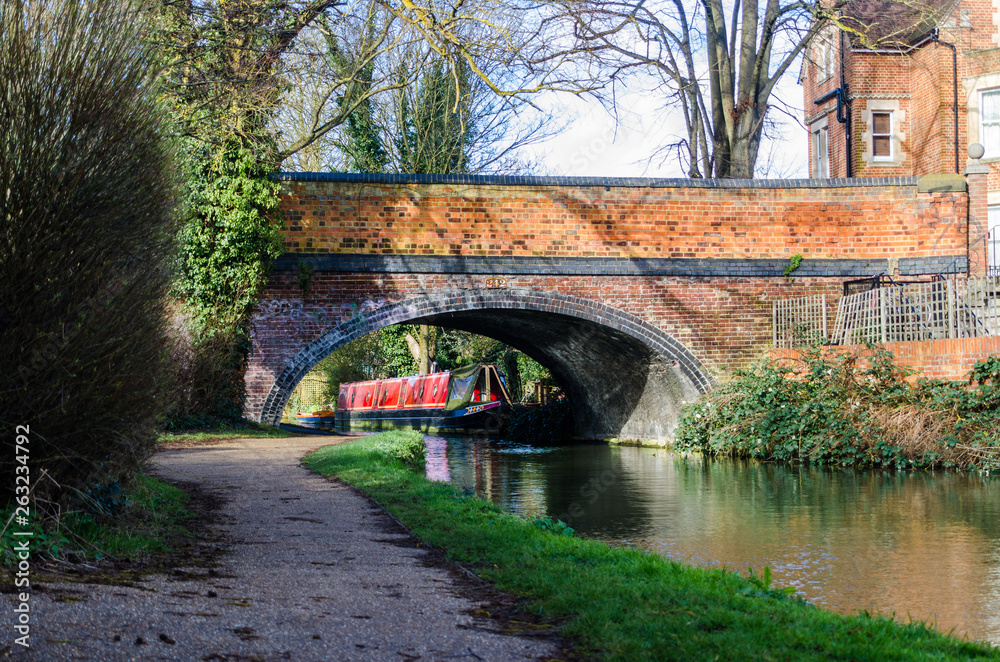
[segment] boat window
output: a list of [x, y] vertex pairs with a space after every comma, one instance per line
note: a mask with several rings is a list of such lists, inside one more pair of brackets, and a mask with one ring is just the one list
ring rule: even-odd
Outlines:
[[450, 395], [449, 400], [458, 398], [463, 400], [467, 398], [475, 385], [477, 375], [473, 375], [465, 378], [454, 378], [452, 382], [451, 394]]
[[432, 394], [432, 398], [436, 398], [438, 390], [438, 384], [435, 384], [434, 387]]
[[418, 397], [422, 399], [424, 395], [425, 385], [421, 384]]

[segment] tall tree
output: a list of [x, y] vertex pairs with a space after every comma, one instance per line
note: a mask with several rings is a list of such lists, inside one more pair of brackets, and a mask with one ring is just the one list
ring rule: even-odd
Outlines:
[[395, 94], [396, 135], [394, 140], [397, 168], [400, 172], [414, 174], [458, 174], [468, 172], [469, 152], [476, 143], [476, 126], [470, 110], [470, 88], [466, 66], [460, 64], [457, 72], [446, 71], [443, 61], [436, 60], [413, 86], [400, 88]]
[[681, 110], [685, 132], [678, 142], [689, 177], [752, 177], [766, 117], [775, 86], [843, 2], [812, 0], [736, 0], [726, 7], [721, 0], [666, 0], [650, 3], [643, 0], [565, 0], [552, 23], [570, 29], [575, 43], [564, 52], [602, 67], [606, 76], [617, 81], [630, 74], [652, 75], [667, 106]]
[[[644, 86], [652, 80], [667, 110], [680, 110], [685, 131], [670, 148], [677, 149], [690, 177], [752, 178], [769, 111], [775, 106], [775, 87], [823, 29], [843, 30], [868, 47], [900, 47], [900, 36], [909, 34], [917, 24], [939, 19], [955, 6], [944, 0], [683, 0], [555, 0], [545, 21], [549, 31], [552, 57], [570, 58], [589, 67], [597, 66], [614, 86], [634, 75], [632, 81]], [[569, 34], [570, 45], [557, 38]]]

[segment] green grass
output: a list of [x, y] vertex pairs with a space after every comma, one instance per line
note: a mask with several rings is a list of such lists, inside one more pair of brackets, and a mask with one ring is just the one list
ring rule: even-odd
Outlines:
[[[153, 555], [169, 551], [176, 536], [185, 532], [184, 524], [195, 516], [187, 508], [189, 494], [154, 477], [138, 476], [128, 489], [116, 496], [113, 512], [99, 512], [99, 508], [65, 514], [56, 525], [51, 519], [41, 523], [36, 517], [31, 521], [31, 547], [35, 556], [45, 558], [63, 558], [70, 554], [89, 559], [112, 558], [123, 561], [142, 561]], [[0, 538], [0, 565], [14, 565], [16, 559], [12, 550], [14, 544], [13, 527], [8, 526]], [[3, 515], [2, 524], [7, 523], [13, 511], [13, 506]]]
[[244, 427], [220, 427], [213, 429], [199, 429], [171, 432], [163, 432], [158, 439], [159, 444], [170, 443], [174, 444], [201, 443], [244, 438], [283, 438], [293, 436], [294, 433], [276, 427], [255, 424]]
[[[391, 444], [412, 445], [415, 433], [387, 433], [319, 450], [304, 458], [305, 464], [317, 472], [336, 476], [370, 494], [415, 533], [502, 590], [529, 599], [531, 612], [565, 621], [561, 632], [575, 641], [588, 658], [615, 660], [921, 660], [1000, 659], [1000, 652], [986, 645], [947, 637], [920, 623], [898, 623], [887, 616], [841, 615], [819, 609], [769, 586], [769, 578], [742, 578], [735, 572], [686, 566], [646, 552], [619, 548], [554, 532], [547, 522], [533, 522], [505, 512], [486, 500], [457, 493], [450, 485], [431, 482], [384, 451]], [[928, 569], [928, 581], [934, 581], [933, 569]]]

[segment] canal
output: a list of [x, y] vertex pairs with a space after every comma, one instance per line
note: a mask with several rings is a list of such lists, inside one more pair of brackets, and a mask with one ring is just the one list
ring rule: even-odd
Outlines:
[[646, 448], [611, 446], [602, 444], [541, 447], [484, 439], [427, 437], [427, 474], [430, 479], [449, 481], [524, 516], [552, 516], [568, 522], [580, 535], [619, 545], [634, 545], [686, 563], [739, 570], [771, 568], [776, 586], [792, 586], [808, 601], [839, 612], [894, 612], [898, 618], [930, 621], [942, 630], [1000, 645], [1000, 478], [946, 473], [871, 472], [708, 459]]

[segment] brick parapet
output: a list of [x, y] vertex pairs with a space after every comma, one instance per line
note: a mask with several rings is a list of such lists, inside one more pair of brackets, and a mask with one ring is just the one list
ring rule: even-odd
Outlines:
[[797, 180], [807, 186], [781, 187], [757, 182], [751, 188], [717, 180], [647, 180], [658, 185], [638, 185], [635, 180], [581, 178], [565, 184], [499, 184], [499, 180], [528, 178], [455, 178], [455, 182], [443, 184], [443, 178], [299, 175], [285, 177], [281, 208], [285, 219], [287, 248], [294, 253], [429, 255], [462, 255], [701, 259], [784, 259], [798, 253], [808, 260], [916, 258], [950, 258], [965, 252], [966, 236], [961, 217], [967, 204], [965, 192], [918, 194], [915, 180], [907, 178], [852, 181]]

